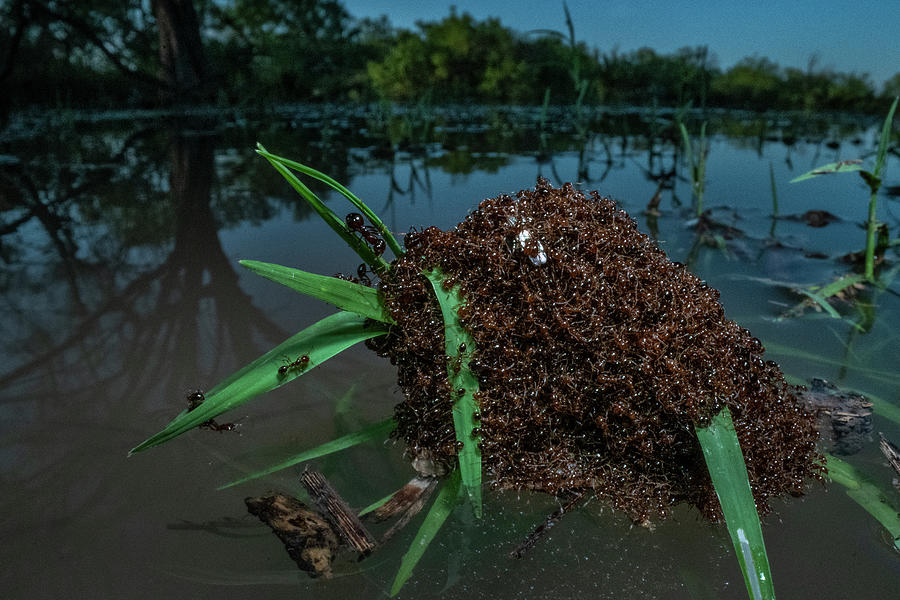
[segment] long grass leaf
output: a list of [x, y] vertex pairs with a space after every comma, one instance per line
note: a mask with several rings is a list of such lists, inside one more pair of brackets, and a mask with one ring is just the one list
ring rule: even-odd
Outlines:
[[876, 153], [876, 157], [873, 170], [873, 174], [876, 179], [880, 179], [883, 170], [886, 163], [887, 152], [890, 140], [892, 129], [892, 123], [895, 112], [900, 101], [900, 97], [896, 97], [893, 102], [883, 125]]
[[220, 490], [235, 486], [251, 480], [259, 478], [290, 467], [300, 463], [331, 454], [374, 439], [384, 439], [396, 426], [396, 422], [392, 417], [370, 425], [360, 430], [329, 441], [295, 455], [271, 466], [219, 487]]
[[396, 239], [387, 227], [380, 219], [377, 214], [368, 207], [363, 201], [347, 188], [326, 174], [300, 163], [270, 153], [258, 144], [258, 152], [271, 161], [276, 161], [287, 167], [302, 173], [324, 183], [341, 194], [346, 198], [365, 215], [382, 236], [397, 258], [404, 256], [404, 252]]
[[826, 175], [838, 173], [856, 172], [862, 169], [860, 160], [848, 160], [838, 162], [830, 163], [813, 169], [791, 180], [790, 183], [795, 183], [814, 178], [822, 175]]
[[754, 600], [766, 600], [775, 598], [768, 559], [762, 535], [761, 526], [750, 486], [743, 456], [730, 413], [727, 407], [712, 419], [708, 427], [696, 427], [695, 430], [732, 539], [750, 597]]
[[894, 546], [900, 551], [900, 508], [891, 505], [886, 494], [866, 477], [849, 464], [831, 455], [826, 456], [827, 475], [829, 479], [847, 488], [847, 494], [865, 510], [888, 530], [893, 539]]
[[[206, 400], [193, 410], [182, 412], [160, 432], [149, 438], [131, 450], [130, 454], [142, 451], [165, 442], [259, 395], [277, 388], [293, 379], [306, 373], [319, 364], [358, 342], [387, 333], [384, 326], [367, 322], [366, 318], [356, 314], [342, 311], [321, 320], [288, 339], [254, 361], [222, 381], [206, 394]], [[310, 359], [304, 366], [290, 369], [282, 376], [278, 370], [288, 359], [293, 360], [304, 354]]]
[[267, 152], [259, 143], [257, 152], [268, 160], [272, 165], [309, 204], [321, 217], [360, 257], [368, 265], [378, 272], [389, 269], [389, 264], [382, 258], [376, 255], [366, 242], [360, 238], [348, 228], [345, 222], [341, 219], [326, 205], [319, 199], [317, 195], [304, 184], [299, 179], [293, 172], [275, 157]]
[[390, 596], [395, 596], [410, 577], [414, 568], [456, 505], [459, 494], [460, 484], [460, 474], [459, 470], [454, 470], [448, 477], [420, 527], [407, 552], [403, 557], [390, 592]]
[[394, 322], [384, 309], [381, 299], [376, 289], [334, 277], [325, 276], [275, 264], [251, 260], [240, 260], [241, 265], [266, 278], [286, 286], [306, 295], [311, 296], [332, 304], [341, 309], [389, 324]]
[[865, 281], [865, 275], [853, 273], [840, 278], [820, 288], [817, 293], [821, 296], [825, 298], [832, 296], [858, 283]]
[[480, 518], [482, 511], [481, 485], [482, 477], [481, 452], [478, 447], [482, 436], [473, 434], [473, 430], [478, 426], [473, 416], [478, 410], [478, 404], [474, 397], [479, 388], [477, 378], [469, 367], [469, 359], [475, 348], [475, 342], [459, 321], [457, 311], [464, 303], [457, 289], [448, 292], [443, 289], [444, 276], [436, 270], [425, 274], [431, 283], [441, 309], [445, 327], [445, 352], [448, 357], [447, 374], [454, 397], [452, 413], [456, 438], [461, 445], [458, 455], [462, 482], [472, 504], [474, 514]]

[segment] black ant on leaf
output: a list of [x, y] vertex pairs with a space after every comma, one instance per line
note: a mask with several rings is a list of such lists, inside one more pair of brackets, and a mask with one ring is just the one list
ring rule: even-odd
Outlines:
[[[219, 424], [214, 419], [210, 419], [199, 424], [198, 428], [208, 429], [221, 432], [226, 431], [233, 431], [238, 427], [238, 423], [229, 423]], [[187, 395], [186, 399], [188, 403], [188, 413], [194, 410], [198, 407], [206, 400], [202, 391], [197, 390]]]
[[376, 256], [381, 256], [384, 252], [386, 248], [386, 244], [384, 240], [380, 238], [378, 230], [372, 226], [366, 225], [363, 216], [358, 213], [353, 212], [347, 214], [345, 218], [345, 223], [350, 230], [358, 233], [371, 247]]
[[278, 369], [278, 376], [283, 377], [292, 369], [304, 369], [308, 365], [310, 360], [308, 354], [303, 354], [294, 361], [280, 366]]

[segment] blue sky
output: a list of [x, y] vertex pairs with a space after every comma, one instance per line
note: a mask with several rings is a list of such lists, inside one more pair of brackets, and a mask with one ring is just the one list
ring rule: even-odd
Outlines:
[[[568, 5], [575, 23], [576, 37], [605, 52], [615, 47], [624, 53], [646, 45], [664, 54], [685, 46], [707, 45], [722, 68], [727, 68], [745, 56], [766, 56], [782, 66], [805, 68], [812, 56], [816, 56], [818, 68], [830, 68], [843, 72], [868, 73], [878, 89], [887, 78], [900, 71], [900, 0], [795, 0], [791, 2], [758, 2], [751, 0], [588, 1], [569, 0]], [[498, 16], [504, 25], [521, 32], [543, 28], [566, 31], [562, 0], [396, 0], [381, 2], [361, 0], [342, 0], [348, 11], [355, 17], [388, 15], [393, 26], [414, 29], [416, 20], [433, 21], [448, 16], [451, 4], [480, 20]]]

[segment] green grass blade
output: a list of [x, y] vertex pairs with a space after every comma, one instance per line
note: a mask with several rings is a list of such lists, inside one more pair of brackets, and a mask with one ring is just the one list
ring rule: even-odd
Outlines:
[[448, 477], [420, 527], [407, 552], [403, 557], [390, 592], [390, 596], [395, 596], [410, 577], [414, 568], [456, 505], [459, 496], [460, 480], [460, 474], [459, 470], [454, 470]]
[[287, 468], [303, 462], [331, 454], [374, 439], [384, 439], [396, 426], [396, 422], [392, 417], [368, 426], [360, 430], [337, 438], [295, 455], [276, 464], [219, 487], [219, 490], [229, 488], [251, 480], [256, 479]]
[[361, 517], [367, 514], [376, 510], [388, 502], [395, 495], [394, 491], [362, 509], [358, 512], [357, 516]]
[[241, 265], [266, 278], [286, 286], [305, 295], [311, 296], [332, 304], [341, 309], [389, 324], [394, 322], [384, 309], [381, 299], [376, 289], [334, 277], [319, 275], [280, 265], [251, 260], [240, 260]]
[[[206, 400], [196, 409], [182, 412], [160, 432], [149, 438], [131, 450], [131, 454], [159, 445], [259, 395], [279, 387], [297, 377], [306, 373], [319, 364], [358, 342], [386, 333], [386, 328], [366, 321], [365, 317], [350, 312], [340, 312], [323, 319], [298, 333], [222, 381], [206, 394]], [[293, 360], [305, 353], [309, 358], [308, 364], [303, 368], [292, 369], [282, 377], [278, 372], [279, 367], [288, 359]]]
[[813, 169], [791, 180], [790, 183], [795, 183], [814, 178], [822, 175], [826, 175], [840, 173], [856, 172], [862, 169], [860, 160], [850, 160], [831, 163]]
[[858, 283], [865, 281], [865, 276], [861, 274], [850, 274], [832, 282], [822, 287], [818, 292], [819, 295], [826, 298], [834, 295]]
[[754, 600], [775, 599], [774, 589], [760, 524], [742, 453], [729, 410], [726, 406], [706, 427], [696, 427], [695, 430], [732, 539], [750, 597]]
[[892, 123], [895, 112], [900, 101], [900, 97], [896, 97], [893, 102], [883, 125], [877, 149], [875, 162], [873, 170], [873, 174], [876, 179], [880, 179], [883, 170], [886, 163], [887, 152], [890, 140], [892, 128]]
[[347, 188], [326, 174], [300, 163], [270, 153], [258, 143], [258, 152], [269, 160], [278, 162], [284, 166], [302, 173], [324, 183], [341, 194], [346, 198], [365, 215], [382, 236], [397, 258], [402, 257], [405, 253], [386, 225], [381, 221], [377, 214], [373, 211], [359, 198]]
[[268, 153], [259, 143], [257, 152], [266, 158], [272, 165], [310, 205], [322, 218], [360, 257], [368, 265], [378, 272], [389, 269], [389, 263], [375, 254], [368, 244], [349, 229], [343, 219], [340, 218], [326, 205], [304, 184], [278, 158]]
[[[443, 287], [444, 276], [437, 270], [425, 274], [431, 283], [441, 308], [445, 326], [445, 352], [448, 357], [447, 373], [454, 399], [452, 411], [456, 439], [463, 444], [458, 454], [462, 482], [471, 502], [475, 516], [480, 518], [482, 513], [481, 485], [482, 479], [481, 452], [478, 447], [481, 437], [472, 435], [473, 428], [479, 427], [473, 416], [479, 409], [478, 404], [474, 397], [479, 388], [477, 377], [469, 370], [468, 361], [475, 348], [475, 342], [459, 321], [457, 311], [464, 303], [457, 289], [447, 292]], [[463, 390], [462, 395], [458, 394], [458, 390]]]
[[847, 494], [865, 510], [888, 530], [893, 539], [894, 546], [900, 551], [900, 509], [888, 502], [888, 496], [876, 485], [849, 464], [831, 455], [826, 455], [827, 477], [834, 482], [847, 488]]

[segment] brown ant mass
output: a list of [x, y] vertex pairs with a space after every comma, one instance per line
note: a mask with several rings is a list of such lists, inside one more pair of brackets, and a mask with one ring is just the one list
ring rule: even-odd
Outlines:
[[[727, 405], [732, 413], [758, 508], [765, 513], [773, 496], [801, 493], [808, 478], [822, 478], [822, 458], [815, 450], [817, 435], [813, 417], [798, 403], [798, 388], [787, 384], [777, 364], [763, 359], [763, 345], [746, 330], [726, 318], [717, 292], [663, 253], [614, 202], [594, 192], [586, 196], [569, 184], [557, 189], [541, 178], [535, 189], [483, 201], [460, 225], [445, 232], [433, 226], [407, 235], [406, 246], [416, 250], [395, 261], [379, 286], [387, 308], [398, 326], [367, 344], [396, 365], [405, 400], [395, 407], [396, 436], [404, 440], [413, 456], [424, 450], [449, 463], [458, 451], [449, 408], [459, 393], [447, 380], [442, 313], [422, 273], [438, 267], [467, 300], [459, 315], [475, 346], [463, 349], [478, 380], [479, 429], [486, 478], [497, 489], [538, 489], [556, 495], [589, 491], [638, 521], [665, 517], [673, 504], [687, 501], [713, 520], [722, 516], [694, 431]], [[529, 251], [540, 247], [546, 260], [534, 262]], [[353, 228], [365, 237], [361, 218], [352, 218]]]

